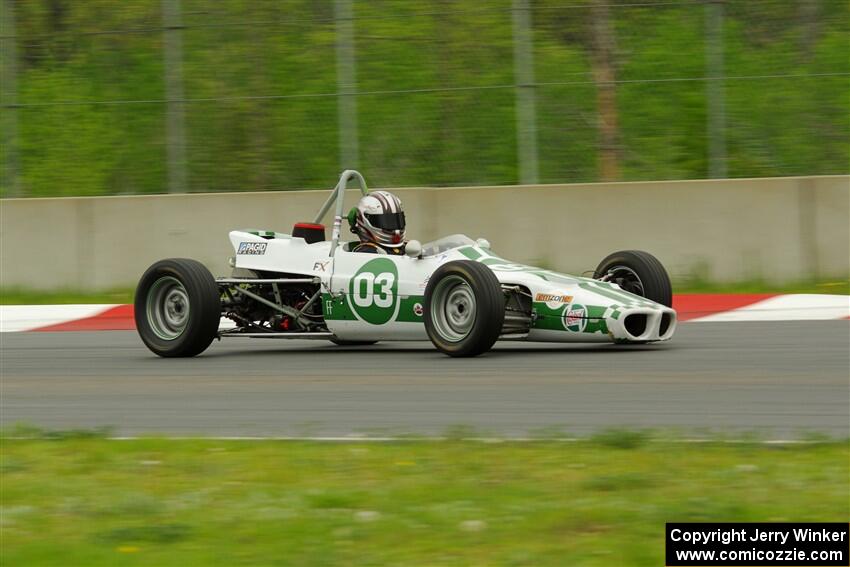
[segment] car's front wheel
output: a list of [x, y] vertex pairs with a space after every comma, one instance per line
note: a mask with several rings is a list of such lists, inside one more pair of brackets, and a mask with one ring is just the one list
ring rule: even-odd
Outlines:
[[650, 300], [668, 307], [672, 307], [672, 286], [667, 272], [659, 260], [652, 255], [643, 251], [632, 250], [615, 252], [602, 260], [594, 272], [594, 278], [617, 284], [623, 290]]
[[437, 269], [429, 279], [424, 298], [424, 321], [427, 333], [432, 342], [441, 352], [454, 357], [467, 357], [476, 356], [489, 350], [500, 335], [505, 316], [505, 299], [499, 282], [494, 273], [482, 263], [466, 260], [447, 262]]
[[137, 287], [134, 304], [134, 311], [137, 330], [142, 340], [151, 351], [162, 357], [191, 357], [203, 352], [217, 335], [221, 311], [220, 294], [214, 278], [207, 268], [197, 261], [188, 259], [167, 259], [154, 263], [143, 275]]

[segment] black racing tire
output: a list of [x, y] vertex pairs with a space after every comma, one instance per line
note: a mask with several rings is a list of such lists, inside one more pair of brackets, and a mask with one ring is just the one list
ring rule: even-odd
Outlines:
[[672, 307], [672, 287], [668, 273], [658, 259], [647, 252], [635, 250], [628, 250], [613, 253], [603, 259], [594, 272], [594, 278], [599, 279], [610, 273], [608, 281], [616, 283], [624, 290], [668, 307]]
[[451, 357], [473, 357], [488, 351], [498, 339], [503, 325], [505, 313], [505, 298], [498, 280], [494, 273], [484, 264], [468, 260], [449, 262], [439, 267], [430, 277], [424, 295], [424, 323], [428, 336], [437, 349]]
[[137, 286], [134, 304], [134, 313], [138, 334], [149, 350], [162, 357], [193, 357], [204, 351], [217, 335], [221, 314], [220, 292], [213, 276], [202, 263], [190, 259], [166, 259], [155, 263], [144, 273]]
[[379, 341], [372, 341], [344, 340], [335, 338], [331, 338], [329, 341], [339, 346], [368, 346], [376, 344]]

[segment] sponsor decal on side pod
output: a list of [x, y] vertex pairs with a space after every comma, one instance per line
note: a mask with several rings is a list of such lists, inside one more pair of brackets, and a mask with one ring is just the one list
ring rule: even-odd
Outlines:
[[264, 255], [267, 247], [267, 243], [263, 242], [241, 242], [238, 247], [237, 254], [242, 255]]
[[568, 304], [573, 301], [573, 297], [568, 295], [564, 295], [541, 293], [536, 294], [535, 301], [541, 302], [554, 303], [559, 303]]
[[564, 326], [568, 331], [577, 332], [583, 332], [587, 324], [587, 311], [584, 306], [577, 304], [571, 304], [565, 309], [564, 316]]

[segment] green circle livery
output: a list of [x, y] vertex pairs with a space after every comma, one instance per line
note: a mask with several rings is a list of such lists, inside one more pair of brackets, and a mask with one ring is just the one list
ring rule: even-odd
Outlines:
[[384, 324], [390, 321], [396, 316], [398, 309], [398, 272], [394, 262], [386, 258], [378, 258], [368, 262], [350, 279], [348, 299], [350, 307], [358, 318], [366, 322], [377, 325]]

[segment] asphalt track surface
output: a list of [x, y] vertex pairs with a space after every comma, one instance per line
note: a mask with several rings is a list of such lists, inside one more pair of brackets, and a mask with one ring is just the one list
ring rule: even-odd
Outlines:
[[388, 343], [367, 347], [339, 347], [326, 342], [232, 339], [215, 343], [205, 354], [194, 359], [159, 359], [146, 350], [134, 332], [58, 333], [7, 333], [0, 335], [0, 419], [4, 427], [17, 422], [53, 429], [111, 426], [117, 436], [156, 433], [184, 436], [261, 436], [440, 435], [464, 425], [477, 435], [521, 437], [555, 431], [580, 435], [614, 426], [673, 428], [689, 432], [757, 433], [766, 439], [796, 438], [813, 431], [846, 438], [850, 424], [850, 326], [846, 321], [715, 323], [683, 323], [671, 343], [650, 346], [498, 344], [490, 354], [474, 359], [452, 359], [436, 352], [429, 343]]

